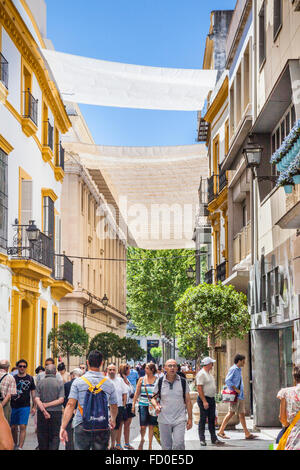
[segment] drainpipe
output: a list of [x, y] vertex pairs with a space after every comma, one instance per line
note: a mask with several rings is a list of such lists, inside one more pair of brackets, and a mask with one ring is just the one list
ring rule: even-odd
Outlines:
[[91, 296], [89, 294], [89, 301], [83, 304], [83, 328], [86, 332], [86, 326], [85, 321], [87, 314], [87, 310], [88, 306], [92, 305], [93, 304]]

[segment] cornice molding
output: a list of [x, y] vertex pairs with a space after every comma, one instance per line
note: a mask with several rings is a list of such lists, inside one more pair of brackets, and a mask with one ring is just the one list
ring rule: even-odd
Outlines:
[[0, 133], [0, 148], [8, 155], [14, 150], [14, 146], [13, 148], [12, 146]]
[[29, 64], [35, 74], [43, 93], [47, 99], [59, 128], [62, 133], [66, 133], [71, 126], [71, 123], [65, 109], [64, 104], [54, 83], [51, 79], [42, 55], [37, 44], [20, 15], [17, 9], [13, 4], [11, 0], [0, 0], [0, 22], [4, 27], [17, 48], [21, 54]]

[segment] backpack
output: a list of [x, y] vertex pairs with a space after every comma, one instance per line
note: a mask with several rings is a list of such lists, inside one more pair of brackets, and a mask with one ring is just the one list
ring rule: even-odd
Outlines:
[[106, 394], [101, 387], [107, 380], [105, 377], [98, 385], [94, 386], [84, 377], [80, 377], [89, 387], [85, 395], [84, 404], [82, 408], [78, 403], [78, 407], [83, 419], [83, 430], [91, 432], [109, 430], [108, 406], [108, 402]]
[[[183, 398], [185, 404], [186, 402], [186, 379], [185, 379], [182, 377], [180, 377], [182, 388], [183, 394]], [[164, 377], [162, 377], [159, 379], [158, 386], [158, 392], [157, 396], [161, 399], [161, 393], [162, 385]]]

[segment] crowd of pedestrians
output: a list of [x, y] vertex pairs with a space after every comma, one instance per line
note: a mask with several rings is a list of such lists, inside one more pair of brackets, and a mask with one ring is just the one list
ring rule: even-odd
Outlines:
[[[64, 363], [60, 363], [57, 368], [53, 358], [48, 358], [43, 366], [37, 367], [34, 378], [27, 373], [28, 363], [23, 359], [19, 360], [14, 368], [9, 373], [10, 365], [6, 360], [0, 360], [0, 450], [22, 450], [26, 437], [26, 431], [30, 414], [34, 416], [35, 428], [38, 444], [36, 450], [58, 450], [62, 441], [66, 450], [135, 450], [130, 443], [130, 432], [132, 421], [138, 408], [141, 439], [137, 450], [143, 450], [148, 429], [148, 451], [152, 449], [153, 439], [157, 440], [163, 450], [185, 450], [185, 432], [193, 427], [193, 412], [189, 385], [185, 375], [189, 370], [189, 364], [178, 365], [175, 360], [169, 359], [163, 366], [157, 367], [155, 363], [140, 364], [135, 368], [125, 363], [118, 367], [112, 363], [102, 372], [102, 354], [98, 351], [92, 351], [89, 355], [86, 364], [82, 363], [68, 374]], [[207, 357], [202, 360], [201, 367], [195, 378], [198, 395], [197, 403], [201, 414], [198, 427], [200, 446], [206, 446], [205, 428], [207, 423], [212, 445], [225, 446], [229, 437], [224, 431], [234, 414], [238, 415], [247, 441], [258, 438], [248, 430], [245, 417], [245, 401], [242, 371], [246, 361], [245, 356], [238, 354], [234, 359], [234, 364], [228, 371], [222, 393], [223, 401], [228, 401], [228, 412], [216, 433], [216, 385], [213, 373], [214, 359]], [[280, 390], [278, 394], [280, 401], [280, 420], [283, 427], [277, 440], [279, 450], [300, 450], [300, 366], [294, 369], [295, 386]]]

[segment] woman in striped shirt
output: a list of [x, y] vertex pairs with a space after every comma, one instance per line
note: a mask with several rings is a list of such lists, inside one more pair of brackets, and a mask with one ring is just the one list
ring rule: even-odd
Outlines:
[[156, 373], [156, 367], [154, 363], [147, 363], [145, 370], [145, 376], [140, 378], [138, 382], [135, 394], [132, 405], [132, 409], [134, 413], [136, 403], [138, 400], [139, 407], [140, 425], [141, 441], [138, 450], [143, 450], [144, 441], [147, 427], [149, 428], [149, 450], [152, 450], [153, 432], [154, 428], [157, 424], [157, 417], [154, 417], [149, 414], [149, 405], [151, 405], [150, 401], [153, 395], [153, 391], [157, 380]]

